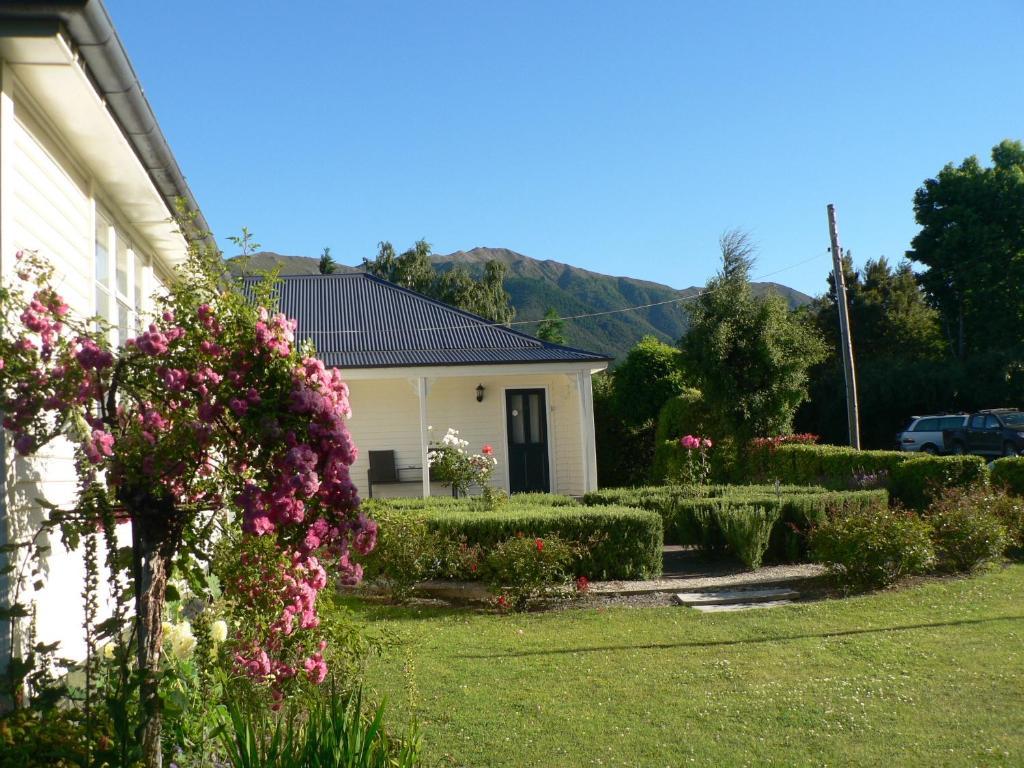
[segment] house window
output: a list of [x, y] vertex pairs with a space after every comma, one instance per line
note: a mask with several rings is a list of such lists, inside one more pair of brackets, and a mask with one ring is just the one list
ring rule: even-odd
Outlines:
[[97, 211], [96, 216], [95, 249], [95, 313], [101, 320], [109, 322], [111, 309], [110, 248], [113, 230], [108, 220]]
[[96, 315], [113, 326], [110, 341], [115, 346], [122, 345], [127, 339], [141, 331], [142, 315], [146, 308], [148, 260], [143, 254], [136, 252], [131, 241], [123, 230], [112, 225], [108, 219], [97, 211], [95, 272], [96, 286]]

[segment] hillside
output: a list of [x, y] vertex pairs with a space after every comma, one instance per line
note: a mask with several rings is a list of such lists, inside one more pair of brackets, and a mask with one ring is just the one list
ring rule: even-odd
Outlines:
[[[561, 316], [587, 314], [675, 300], [696, 294], [701, 288], [675, 289], [662, 284], [625, 277], [609, 276], [550, 260], [537, 260], [504, 248], [479, 248], [433, 257], [436, 269], [444, 271], [459, 263], [473, 273], [479, 273], [486, 262], [493, 259], [503, 262], [509, 269], [505, 284], [516, 310], [516, 321], [540, 319], [550, 306]], [[565, 326], [570, 345], [620, 358], [644, 335], [653, 335], [672, 344], [686, 332], [687, 318], [683, 303], [664, 304], [644, 309], [566, 321]], [[250, 256], [246, 271], [257, 271], [280, 267], [282, 274], [318, 274], [317, 259], [262, 252]], [[759, 294], [771, 290], [778, 292], [794, 307], [809, 302], [812, 298], [791, 288], [774, 283], [754, 283], [754, 290]], [[519, 329], [529, 333], [536, 332], [536, 325], [518, 325]], [[238, 271], [239, 260], [235, 258], [229, 260], [233, 270]], [[358, 271], [355, 267], [338, 266], [339, 271]]]

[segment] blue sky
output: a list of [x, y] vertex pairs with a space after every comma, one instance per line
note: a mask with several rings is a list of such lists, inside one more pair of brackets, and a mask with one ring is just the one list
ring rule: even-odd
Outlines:
[[325, 245], [341, 263], [356, 264], [386, 238], [402, 249], [422, 236], [440, 253], [479, 246], [506, 247], [534, 257], [683, 287], [703, 284], [717, 270], [717, 236], [734, 226], [748, 229], [760, 247], [755, 276], [783, 270], [770, 278], [815, 295], [824, 291], [829, 264], [826, 203], [837, 204], [842, 245], [860, 262], [883, 255], [899, 260], [916, 231], [911, 207], [914, 190], [948, 162], [988, 153], [1003, 138], [1024, 138], [1024, 58], [1020, 57], [1024, 7], [1020, 0], [965, 2], [548, 2], [231, 2], [105, 0], [159, 120], [221, 247], [229, 250], [228, 236], [248, 225], [266, 250], [316, 256]]

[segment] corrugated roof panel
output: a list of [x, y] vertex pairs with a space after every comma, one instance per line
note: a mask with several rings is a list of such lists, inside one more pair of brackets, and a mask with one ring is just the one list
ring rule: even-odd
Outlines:
[[[283, 276], [275, 288], [281, 312], [298, 321], [297, 339], [312, 339], [321, 359], [330, 366], [346, 368], [401, 367], [547, 362], [602, 362], [610, 359], [606, 356], [546, 342], [489, 321], [365, 273]], [[248, 278], [242, 283], [247, 291], [262, 278]]]

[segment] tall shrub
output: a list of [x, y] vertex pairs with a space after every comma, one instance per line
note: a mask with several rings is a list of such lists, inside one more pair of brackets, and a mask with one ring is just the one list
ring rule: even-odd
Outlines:
[[109, 566], [123, 569], [135, 601], [132, 633], [140, 678], [141, 740], [147, 765], [160, 765], [161, 708], [158, 690], [162, 622], [172, 568], [203, 590], [202, 570], [190, 564], [208, 556], [212, 532], [226, 506], [244, 533], [239, 554], [247, 568], [222, 586], [241, 601], [259, 591], [267, 609], [239, 628], [235, 651], [239, 672], [269, 685], [281, 685], [302, 670], [322, 681], [326, 669], [317, 642], [316, 594], [328, 584], [328, 568], [344, 581], [358, 581], [361, 572], [349, 552], [372, 550], [377, 525], [357, 512], [358, 497], [348, 473], [356, 452], [347, 430], [348, 390], [337, 371], [325, 369], [308, 348], [295, 345], [293, 322], [273, 310], [271, 281], [254, 287], [249, 298], [225, 282], [213, 255], [194, 253], [163, 298], [148, 328], [116, 351], [92, 321], [72, 317], [54, 285], [54, 269], [36, 254], [20, 252], [16, 272], [21, 284], [0, 288], [0, 407], [19, 454], [30, 455], [59, 435], [74, 443], [81, 492], [74, 509], [55, 511], [50, 520], [71, 544], [113, 528], [114, 519], [131, 521], [132, 543], [127, 561], [111, 557]]

